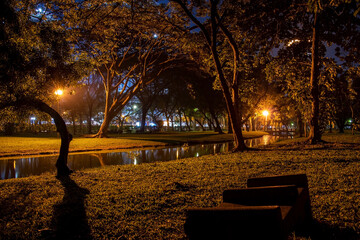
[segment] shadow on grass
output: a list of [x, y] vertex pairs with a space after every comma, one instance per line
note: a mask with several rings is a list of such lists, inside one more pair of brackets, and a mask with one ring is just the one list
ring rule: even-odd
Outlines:
[[68, 239], [66, 240], [75, 239], [92, 239], [88, 222], [84, 203], [87, 195], [90, 193], [88, 189], [82, 188], [77, 185], [69, 176], [64, 176], [60, 177], [57, 177], [60, 181], [64, 189], [65, 194], [61, 202], [55, 205], [54, 206], [53, 216], [51, 224], [52, 232], [48, 239]]
[[307, 231], [300, 231], [296, 233], [297, 238], [298, 237], [305, 237], [306, 239], [310, 238], [312, 240], [359, 240], [360, 238], [360, 234], [351, 228], [348, 228], [330, 225], [325, 223], [322, 223], [318, 221], [314, 221]]

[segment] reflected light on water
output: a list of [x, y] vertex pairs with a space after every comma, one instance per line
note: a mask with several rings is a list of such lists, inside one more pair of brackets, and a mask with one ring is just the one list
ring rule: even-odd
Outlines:
[[[165, 161], [174, 160], [192, 157], [199, 157], [205, 155], [222, 153], [231, 150], [234, 146], [232, 142], [225, 143], [208, 144], [194, 145], [185, 145], [182, 147], [173, 147], [144, 150], [137, 150], [126, 152], [96, 152], [89, 154], [77, 154], [69, 155], [68, 164], [70, 168], [76, 171], [88, 168], [100, 167], [106, 165], [120, 165], [131, 164], [135, 165], [159, 161]], [[55, 164], [57, 159], [56, 155], [44, 157], [31, 157], [15, 159], [0, 159], [0, 179], [5, 179], [32, 176], [33, 175], [39, 175], [46, 172], [56, 172]], [[290, 138], [293, 136], [278, 136], [266, 135], [260, 138], [246, 140], [246, 145], [255, 147], [260, 144], [267, 145], [279, 139]]]
[[262, 137], [263, 141], [263, 145], [268, 145], [270, 143], [270, 139], [273, 137], [270, 135], [265, 135]]

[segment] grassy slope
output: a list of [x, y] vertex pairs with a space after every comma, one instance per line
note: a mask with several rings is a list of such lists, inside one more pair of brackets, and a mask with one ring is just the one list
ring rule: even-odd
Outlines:
[[[0, 181], [0, 239], [35, 239], [40, 238], [51, 239], [57, 236], [64, 239], [75, 235], [86, 238], [90, 236], [96, 239], [184, 239], [183, 225], [185, 218], [185, 209], [190, 206], [215, 206], [221, 202], [221, 194], [224, 189], [245, 186], [246, 179], [250, 177], [285, 174], [306, 173], [308, 177], [314, 218], [321, 222], [308, 237], [296, 237], [293, 239], [360, 239], [360, 233], [360, 158], [360, 138], [344, 134], [341, 141], [349, 143], [330, 143], [309, 148], [299, 143], [268, 148], [259, 151], [231, 154], [213, 155], [167, 162], [138, 165], [113, 166], [77, 172], [68, 179], [59, 180], [50, 175]], [[338, 138], [332, 135], [324, 139]], [[356, 142], [355, 146], [349, 142]]]
[[[232, 140], [232, 134], [219, 134], [212, 132], [192, 132], [190, 133], [173, 133], [151, 134], [129, 134], [115, 135], [110, 138], [105, 138], [101, 139], [95, 138], [74, 138], [70, 145], [70, 152], [87, 151], [101, 150], [120, 149], [133, 148], [150, 147], [163, 146], [171, 144], [196, 143], [217, 142]], [[58, 153], [60, 144], [60, 138], [36, 137], [0, 137], [0, 156], [12, 156], [30, 154]], [[249, 133], [244, 133], [245, 138], [249, 138], [264, 135], [264, 132], [253, 132]]]

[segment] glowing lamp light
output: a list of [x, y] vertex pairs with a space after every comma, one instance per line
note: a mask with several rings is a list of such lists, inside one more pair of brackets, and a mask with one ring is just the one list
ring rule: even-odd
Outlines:
[[287, 45], [287, 46], [291, 46], [292, 44], [300, 42], [300, 40], [298, 39], [293, 39], [295, 40], [291, 40]]
[[58, 89], [54, 92], [56, 93], [54, 94], [59, 96], [63, 95], [63, 90], [59, 89]]
[[263, 116], [267, 117], [269, 114], [270, 113], [266, 110], [265, 110], [262, 112]]

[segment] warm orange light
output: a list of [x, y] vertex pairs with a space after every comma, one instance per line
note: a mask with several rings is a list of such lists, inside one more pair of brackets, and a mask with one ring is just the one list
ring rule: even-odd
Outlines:
[[58, 89], [54, 92], [56, 93], [54, 94], [59, 96], [63, 95], [63, 90], [59, 89]]
[[266, 110], [265, 110], [262, 112], [263, 116], [267, 117], [269, 114], [270, 113]]

